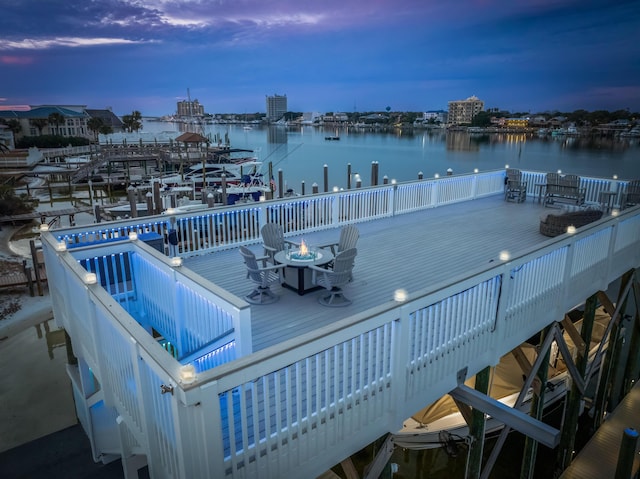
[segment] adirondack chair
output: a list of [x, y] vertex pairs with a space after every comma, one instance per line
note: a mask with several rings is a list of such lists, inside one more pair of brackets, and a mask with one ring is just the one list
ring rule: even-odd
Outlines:
[[267, 266], [265, 261], [261, 267], [258, 261], [260, 260], [266, 260], [266, 257], [262, 258], [257, 258], [253, 252], [244, 246], [240, 246], [240, 253], [244, 260], [248, 273], [248, 278], [257, 286], [243, 298], [251, 304], [269, 304], [279, 300], [279, 296], [271, 291], [270, 285], [277, 282], [282, 283], [284, 264], [272, 265]]
[[328, 268], [311, 265], [309, 267], [312, 271], [312, 283], [324, 287], [330, 294], [322, 296], [317, 301], [324, 306], [337, 307], [347, 306], [353, 302], [345, 297], [341, 288], [350, 282], [354, 265], [354, 261], [357, 254], [357, 248], [352, 248], [338, 253], [335, 258], [333, 264], [333, 268]]
[[346, 225], [341, 229], [340, 236], [338, 242], [327, 243], [317, 246], [324, 249], [329, 248], [334, 256], [338, 253], [342, 251], [356, 247], [359, 236], [359, 231], [357, 227], [353, 225]]
[[264, 254], [270, 258], [267, 260], [273, 264], [277, 264], [274, 258], [275, 254], [285, 249], [287, 243], [288, 244], [298, 247], [298, 243], [285, 239], [283, 229], [281, 225], [274, 223], [266, 223], [261, 229], [261, 234], [263, 241]]
[[506, 170], [507, 178], [506, 176], [505, 193], [505, 201], [512, 201], [523, 202], [526, 200], [527, 190], [527, 182], [522, 181], [522, 174], [520, 170], [511, 168]]
[[640, 180], [633, 180], [628, 183], [626, 191], [623, 198], [622, 205], [622, 209], [640, 204]]
[[[338, 242], [328, 243], [317, 246], [320, 248], [329, 248], [334, 256], [343, 251], [356, 247], [359, 236], [359, 231], [357, 227], [353, 225], [346, 225], [341, 230]], [[333, 267], [333, 262], [331, 262], [326, 266]]]

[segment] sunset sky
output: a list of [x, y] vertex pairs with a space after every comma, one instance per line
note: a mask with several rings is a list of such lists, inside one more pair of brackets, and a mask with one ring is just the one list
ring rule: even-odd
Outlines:
[[207, 113], [243, 113], [264, 112], [266, 95], [287, 95], [290, 111], [382, 111], [388, 106], [395, 111], [447, 110], [448, 102], [475, 95], [485, 101], [486, 109], [495, 107], [513, 112], [640, 109], [640, 5], [639, 1], [509, 0], [315, 0], [0, 0], [0, 108], [47, 104], [85, 105], [89, 108], [111, 108], [119, 116], [138, 109], [144, 116], [176, 113], [176, 101], [190, 97], [203, 103]]

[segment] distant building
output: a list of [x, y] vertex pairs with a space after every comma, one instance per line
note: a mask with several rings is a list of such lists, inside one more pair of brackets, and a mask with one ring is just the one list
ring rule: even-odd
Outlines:
[[474, 117], [484, 109], [484, 102], [475, 96], [471, 96], [465, 100], [449, 101], [448, 105], [449, 107], [447, 125], [456, 125], [471, 124]]
[[448, 115], [447, 112], [442, 110], [432, 111], [423, 112], [422, 118], [419, 117], [415, 120], [425, 123], [434, 123], [446, 124]]
[[4, 145], [7, 149], [12, 150], [15, 148], [13, 131], [11, 131], [7, 125], [0, 124], [0, 144]]
[[288, 110], [287, 101], [286, 95], [276, 95], [266, 97], [266, 117], [267, 121], [276, 121], [282, 118]]
[[110, 108], [106, 109], [85, 109], [86, 113], [92, 118], [99, 118], [105, 126], [110, 127], [113, 133], [119, 133], [124, 131], [124, 125], [120, 118], [116, 116]]
[[508, 128], [527, 128], [529, 125], [529, 119], [527, 118], [506, 118], [505, 121], [505, 126]]
[[204, 106], [197, 100], [189, 101], [185, 100], [177, 102], [177, 117], [203, 117], [205, 114], [204, 110]]
[[[21, 130], [16, 135], [15, 141], [25, 136], [56, 135], [66, 137], [81, 137], [89, 139], [93, 139], [93, 135], [86, 125], [90, 117], [86, 111], [86, 106], [82, 105], [65, 105], [61, 106], [51, 105], [38, 105], [36, 106], [31, 106], [29, 110], [12, 110], [0, 111], [0, 117], [6, 121], [13, 120], [17, 120], [21, 126]], [[56, 123], [51, 120], [53, 114], [62, 121]]]

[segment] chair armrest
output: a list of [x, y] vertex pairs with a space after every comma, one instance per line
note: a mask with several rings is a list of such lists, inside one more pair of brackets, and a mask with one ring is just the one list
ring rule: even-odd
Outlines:
[[331, 271], [331, 270], [325, 267], [316, 265], [310, 265], [306, 268], [313, 270], [323, 272]]
[[301, 243], [299, 242], [294, 241], [285, 239], [285, 243], [294, 246], [299, 247]]
[[316, 245], [317, 248], [324, 249], [330, 249], [332, 253], [335, 257], [336, 252], [337, 251], [335, 251], [339, 244], [338, 242], [332, 242], [328, 243], [324, 243], [319, 245]]

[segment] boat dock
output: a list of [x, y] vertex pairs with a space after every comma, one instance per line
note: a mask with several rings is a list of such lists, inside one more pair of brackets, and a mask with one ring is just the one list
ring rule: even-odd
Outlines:
[[[620, 447], [625, 429], [630, 428], [640, 431], [640, 383], [637, 383], [625, 397], [615, 410], [607, 415], [605, 420], [587, 444], [582, 449], [563, 473], [559, 479], [597, 479], [617, 477], [616, 472]], [[640, 470], [640, 459], [638, 455], [640, 451], [640, 441], [636, 447], [631, 476], [636, 478]]]

